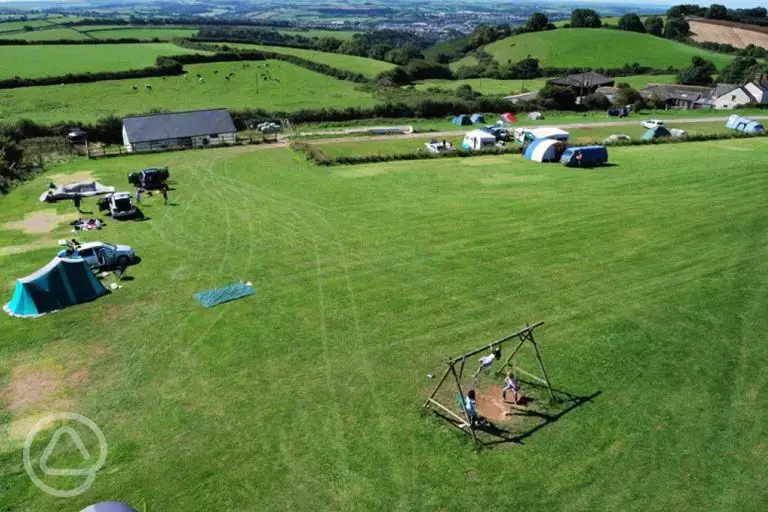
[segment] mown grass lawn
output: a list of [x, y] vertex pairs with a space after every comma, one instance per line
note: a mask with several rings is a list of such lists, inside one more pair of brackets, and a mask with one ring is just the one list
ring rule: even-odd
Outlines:
[[[353, 104], [363, 106], [373, 105], [376, 101], [372, 94], [357, 90], [358, 85], [314, 72], [283, 61], [262, 61], [264, 62], [199, 64], [186, 66], [188, 77], [179, 76], [107, 81], [91, 83], [0, 90], [0, 117], [12, 120], [25, 118], [44, 123], [72, 120], [87, 122], [110, 115], [123, 115], [131, 113], [145, 113], [155, 109], [178, 111], [218, 107], [225, 107], [233, 109], [260, 108], [272, 111], [291, 111], [304, 108], [344, 107]], [[272, 80], [260, 78], [268, 69]], [[231, 70], [236, 74], [230, 80], [224, 78]], [[202, 84], [196, 77], [198, 73], [204, 75]]]
[[363, 57], [325, 52], [320, 51], [286, 47], [251, 44], [237, 44], [233, 43], [227, 45], [231, 47], [294, 55], [315, 62], [344, 70], [362, 74], [368, 77], [374, 77], [380, 73], [394, 68], [396, 66], [391, 63]]
[[167, 43], [122, 45], [118, 44], [80, 45], [40, 45], [18, 46], [0, 46], [0, 80], [17, 76], [24, 78], [33, 78], [90, 72], [116, 71], [142, 68], [155, 65], [155, 57], [191, 53], [198, 53]]
[[[41, 511], [78, 510], [95, 501], [119, 499], [150, 510], [463, 510], [609, 510], [763, 510], [768, 506], [766, 424], [768, 260], [768, 216], [765, 206], [768, 158], [763, 139], [615, 149], [611, 167], [581, 172], [506, 156], [324, 168], [312, 168], [288, 150], [223, 149], [71, 162], [50, 172], [92, 171], [103, 183], [126, 186], [125, 172], [149, 165], [171, 165], [174, 207], [148, 198], [145, 223], [110, 223], [104, 231], [81, 237], [132, 244], [143, 259], [120, 290], [97, 301], [33, 320], [0, 317], [0, 388], [3, 399], [0, 509]], [[548, 322], [536, 335], [555, 386], [579, 395], [602, 395], [514, 446], [499, 446], [475, 454], [463, 435], [419, 411], [436, 371], [448, 356], [460, 354], [536, 319]], [[22, 445], [30, 417], [61, 408], [85, 414], [101, 427], [109, 443], [108, 459], [88, 493], [65, 501], [43, 494], [28, 479], [22, 465]], [[3, 300], [10, 298], [14, 280], [48, 263], [54, 248], [0, 257]], [[47, 183], [43, 176], [0, 199], [0, 223], [43, 209], [37, 198]], [[257, 295], [206, 311], [192, 299], [193, 293], [242, 279], [254, 281]], [[11, 391], [31, 375], [51, 386], [14, 402]]]
[[[656, 68], [672, 67], [678, 69], [689, 67], [692, 57], [698, 56], [712, 61], [718, 68], [722, 68], [732, 60], [732, 56], [710, 52], [693, 46], [648, 35], [625, 31], [606, 29], [558, 29], [550, 31], [524, 34], [503, 39], [485, 46], [484, 50], [492, 55], [499, 63], [516, 62], [529, 56], [539, 59], [541, 67], [572, 67], [619, 68], [627, 64], [637, 63]], [[473, 64], [475, 60], [473, 56], [468, 56], [450, 65], [454, 68]]]

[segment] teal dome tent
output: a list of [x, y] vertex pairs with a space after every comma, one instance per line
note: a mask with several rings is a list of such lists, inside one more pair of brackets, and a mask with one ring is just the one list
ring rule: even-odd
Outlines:
[[33, 317], [99, 298], [109, 292], [94, 275], [83, 259], [54, 258], [50, 263], [36, 272], [28, 276], [17, 280], [15, 290], [11, 301], [4, 305], [3, 309], [12, 316], [27, 317]]

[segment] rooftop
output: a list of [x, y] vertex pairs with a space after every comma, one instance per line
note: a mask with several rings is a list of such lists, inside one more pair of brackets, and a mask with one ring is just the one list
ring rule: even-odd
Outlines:
[[165, 113], [143, 116], [131, 116], [123, 119], [123, 126], [130, 143], [145, 142], [207, 135], [214, 134], [236, 132], [236, 127], [227, 109], [213, 109], [173, 113]]

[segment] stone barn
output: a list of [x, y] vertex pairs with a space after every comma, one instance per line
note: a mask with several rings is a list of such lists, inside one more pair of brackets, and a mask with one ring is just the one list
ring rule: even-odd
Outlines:
[[123, 119], [122, 133], [123, 143], [127, 152], [137, 152], [173, 149], [193, 148], [235, 143], [237, 130], [229, 112], [225, 109], [214, 109], [172, 113], [165, 113], [142, 116], [131, 116]]

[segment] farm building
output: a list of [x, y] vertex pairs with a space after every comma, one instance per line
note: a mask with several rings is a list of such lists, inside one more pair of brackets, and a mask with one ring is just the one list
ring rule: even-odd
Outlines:
[[706, 108], [711, 106], [708, 100], [711, 96], [712, 88], [704, 86], [695, 86], [668, 84], [650, 84], [640, 92], [646, 98], [656, 97], [663, 101], [667, 108], [679, 108], [683, 109]]
[[721, 109], [730, 109], [755, 101], [748, 91], [743, 87], [730, 84], [717, 84], [711, 94], [711, 98], [714, 108]]
[[122, 135], [125, 148], [127, 152], [135, 152], [159, 150], [177, 148], [189, 148], [227, 144], [232, 144], [236, 142], [236, 127], [227, 109], [215, 109], [173, 113], [166, 113], [143, 116], [127, 117], [123, 119]]
[[584, 95], [595, 92], [600, 87], [612, 87], [616, 84], [614, 79], [594, 72], [587, 72], [567, 76], [550, 80], [549, 84], [558, 86], [569, 87], [579, 89], [582, 95]]

